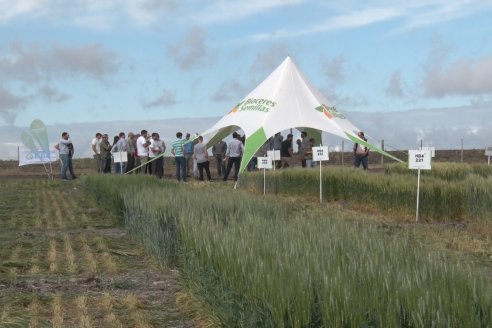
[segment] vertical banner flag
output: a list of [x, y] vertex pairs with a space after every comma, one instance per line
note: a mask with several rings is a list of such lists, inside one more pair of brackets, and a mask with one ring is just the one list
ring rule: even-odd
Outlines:
[[56, 151], [50, 151], [48, 138], [47, 129], [43, 122], [38, 119], [34, 119], [30, 126], [30, 134], [25, 131], [21, 133], [21, 139], [25, 147], [19, 147], [19, 166], [34, 164], [42, 164], [54, 162], [58, 159], [58, 155]]

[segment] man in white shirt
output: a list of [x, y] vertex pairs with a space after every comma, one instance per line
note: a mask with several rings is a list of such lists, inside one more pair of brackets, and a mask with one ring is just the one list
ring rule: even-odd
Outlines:
[[72, 176], [72, 181], [78, 177], [76, 177], [73, 169], [72, 158], [74, 151], [73, 145], [70, 139], [68, 132], [63, 132], [62, 137], [59, 142], [55, 147], [59, 152], [59, 156], [61, 163], [61, 180], [68, 180], [67, 175], [67, 168]]
[[91, 143], [92, 146], [93, 156], [95, 163], [95, 169], [97, 173], [101, 173], [102, 171], [101, 164], [100, 145], [102, 134], [98, 132], [95, 136]]
[[137, 148], [137, 153], [139, 164], [137, 165], [142, 165], [142, 167], [136, 170], [136, 174], [143, 173], [148, 173], [147, 170], [147, 166], [146, 164], [148, 160], [149, 152], [148, 148], [150, 145], [150, 141], [147, 140], [147, 131], [142, 129], [140, 137], [137, 140], [136, 144]]
[[233, 164], [235, 168], [234, 180], [237, 181], [240, 167], [241, 158], [244, 151], [244, 147], [242, 143], [239, 139], [239, 135], [235, 132], [233, 134], [233, 140], [229, 144], [227, 148], [226, 154], [227, 166], [225, 174], [223, 178], [223, 182], [227, 180]]
[[158, 178], [162, 178], [164, 174], [164, 157], [161, 155], [166, 151], [166, 146], [163, 140], [160, 140], [160, 135], [154, 132], [152, 135], [151, 144], [149, 147], [149, 160], [158, 157], [158, 158], [153, 160], [152, 165], [152, 174], [156, 175]]

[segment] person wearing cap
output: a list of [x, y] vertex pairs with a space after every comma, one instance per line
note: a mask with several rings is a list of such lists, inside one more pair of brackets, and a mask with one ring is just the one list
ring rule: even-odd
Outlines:
[[[368, 163], [369, 149], [363, 145], [359, 144], [360, 143], [355, 143], [353, 148], [354, 156], [354, 166], [358, 169], [362, 163], [362, 165], [364, 170], [368, 170]], [[358, 133], [358, 137], [364, 141], [368, 142], [367, 141], [363, 132], [361, 131]]]
[[109, 138], [108, 134], [103, 134], [102, 139], [100, 143], [101, 161], [101, 165], [102, 173], [111, 173], [111, 150], [112, 146], [109, 142]]

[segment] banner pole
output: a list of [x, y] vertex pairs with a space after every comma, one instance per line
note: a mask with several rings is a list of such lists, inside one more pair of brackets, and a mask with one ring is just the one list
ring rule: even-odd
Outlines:
[[420, 169], [418, 169], [418, 174], [417, 187], [417, 191], [416, 208], [416, 223], [418, 222], [419, 216], [419, 198], [420, 180]]
[[490, 160], [491, 156], [489, 154], [488, 159], [488, 165], [490, 165]]

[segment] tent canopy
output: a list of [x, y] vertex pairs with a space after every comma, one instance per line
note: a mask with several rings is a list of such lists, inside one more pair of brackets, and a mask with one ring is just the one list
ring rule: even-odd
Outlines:
[[371, 149], [390, 157], [400, 162], [400, 160], [372, 145], [364, 142], [356, 135], [360, 130], [356, 127], [341, 113], [333, 106], [329, 106], [327, 100], [310, 82], [301, 72], [291, 58], [287, 57], [271, 74], [212, 127], [202, 134], [210, 137], [206, 147], [210, 147], [236, 130], [242, 129], [246, 136], [245, 149], [241, 163], [240, 172], [244, 170], [253, 156], [268, 139], [277, 133], [292, 128], [301, 127], [330, 133], [345, 139], [364, 144]]

